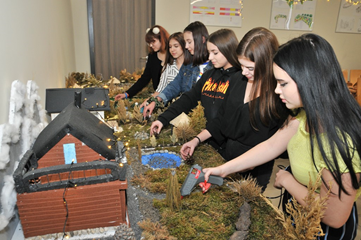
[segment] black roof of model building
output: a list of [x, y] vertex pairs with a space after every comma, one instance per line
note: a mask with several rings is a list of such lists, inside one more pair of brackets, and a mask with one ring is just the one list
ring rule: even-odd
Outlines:
[[[44, 128], [37, 138], [33, 146], [33, 150], [38, 160], [42, 157], [64, 137], [68, 133], [72, 135], [81, 141], [89, 147], [107, 159], [115, 159], [115, 148], [114, 139], [113, 130], [103, 122], [87, 110], [77, 107], [74, 103], [70, 103], [67, 107]], [[111, 149], [108, 148], [109, 145], [113, 145]]]

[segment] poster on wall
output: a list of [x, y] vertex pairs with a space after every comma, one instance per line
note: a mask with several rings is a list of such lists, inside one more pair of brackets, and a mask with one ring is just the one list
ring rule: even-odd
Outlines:
[[242, 11], [243, 5], [242, 1], [238, 0], [190, 0], [190, 22], [200, 21], [206, 25], [213, 26], [239, 27], [241, 27], [242, 23]]
[[361, 33], [361, 4], [358, 0], [357, 2], [352, 0], [342, 0], [340, 4], [340, 6], [336, 28], [336, 32], [357, 33]]
[[270, 28], [271, 29], [299, 30], [302, 31], [312, 31], [312, 26], [313, 28], [316, 6], [316, 0], [307, 0], [303, 1], [289, 0], [273, 0], [271, 13]]

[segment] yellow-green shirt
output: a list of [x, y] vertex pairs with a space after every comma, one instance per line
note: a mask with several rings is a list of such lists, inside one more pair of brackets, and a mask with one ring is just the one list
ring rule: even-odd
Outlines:
[[[314, 154], [316, 169], [312, 160], [311, 149], [310, 143], [309, 134], [306, 130], [306, 114], [304, 110], [300, 110], [302, 111], [295, 117], [300, 121], [299, 127], [297, 133], [293, 136], [289, 142], [287, 147], [292, 173], [297, 181], [306, 186], [309, 186], [310, 175], [313, 183], [315, 183], [318, 175], [318, 171], [324, 168], [328, 169], [323, 159], [320, 151], [316, 142], [315, 141]], [[357, 154], [356, 150], [352, 160], [353, 167], [356, 173], [361, 173], [361, 162], [358, 152]], [[346, 173], [350, 171], [347, 168], [338, 151], [336, 151], [336, 156], [338, 157], [338, 161], [339, 167], [342, 173]], [[324, 150], [328, 156], [332, 156], [329, 147]], [[359, 188], [357, 192], [357, 198], [361, 193], [361, 188]], [[321, 136], [321, 140], [322, 138], [325, 136]]]

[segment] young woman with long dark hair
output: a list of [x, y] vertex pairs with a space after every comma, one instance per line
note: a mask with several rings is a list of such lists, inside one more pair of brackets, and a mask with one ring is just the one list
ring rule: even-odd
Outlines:
[[182, 66], [185, 58], [189, 59], [188, 53], [185, 48], [185, 41], [182, 32], [176, 32], [170, 36], [166, 44], [166, 49], [167, 49], [166, 53], [165, 64], [162, 71], [159, 84], [157, 88], [150, 98], [149, 98], [142, 103], [140, 107], [141, 109], [146, 106], [147, 106], [149, 101], [153, 98], [159, 95], [159, 93], [165, 89], [168, 84], [172, 82], [179, 72], [179, 70]]
[[[169, 122], [183, 112], [188, 114], [199, 102], [200, 100], [203, 107], [206, 120], [210, 121], [216, 117], [218, 110], [232, 86], [233, 81], [236, 81], [242, 77], [241, 71], [241, 66], [237, 59], [236, 50], [238, 43], [237, 37], [233, 31], [229, 29], [220, 29], [210, 35], [207, 41], [207, 46], [209, 54], [209, 60], [213, 65], [213, 69], [209, 70], [203, 74], [201, 78], [191, 90], [183, 94], [178, 100], [171, 104], [167, 110], [159, 116], [157, 121], [153, 122], [151, 128], [151, 134], [160, 132], [163, 127], [169, 124]], [[211, 144], [217, 149], [219, 145], [213, 145], [213, 141]]]
[[310, 177], [314, 184], [318, 174], [321, 174], [322, 182], [315, 193], [319, 197], [325, 197], [330, 192], [325, 205], [326, 209], [321, 224], [325, 236], [316, 239], [355, 239], [358, 225], [358, 216], [355, 201], [361, 193], [360, 186], [361, 164], [360, 156], [361, 150], [361, 108], [349, 91], [345, 81], [338, 61], [331, 45], [323, 38], [315, 34], [305, 34], [297, 38], [291, 40], [279, 48], [274, 58], [274, 73], [277, 83], [276, 92], [287, 108], [292, 110], [295, 116], [288, 123], [269, 139], [253, 148], [244, 154], [218, 167], [205, 169], [205, 177], [208, 181], [209, 174], [223, 176], [262, 164], [273, 159], [287, 149], [289, 157], [291, 171], [281, 170], [276, 174], [275, 187], [280, 188], [285, 188], [286, 194], [294, 197], [300, 204], [305, 205], [304, 199], [307, 194]]
[[[273, 63], [272, 58], [279, 46], [277, 38], [272, 32], [265, 28], [259, 27], [251, 30], [246, 34], [238, 45], [236, 53], [243, 70], [242, 71], [243, 76], [236, 81], [232, 83], [230, 90], [216, 118], [212, 121], [208, 122], [205, 130], [198, 134], [196, 138], [184, 144], [181, 150], [182, 157], [185, 159], [192, 154], [199, 143], [212, 137], [218, 144], [223, 146], [223, 150], [220, 152], [226, 161], [230, 160], [242, 154], [258, 144], [272, 136], [278, 129], [287, 117], [288, 113], [282, 103], [274, 92], [276, 85], [273, 74], [272, 65]], [[244, 172], [243, 175], [250, 175], [255, 178], [264, 191], [269, 181], [273, 167], [273, 160], [248, 171]]]
[[204, 72], [212, 68], [212, 64], [208, 60], [208, 53], [206, 43], [209, 35], [207, 29], [204, 24], [198, 21], [196, 21], [191, 23], [184, 29], [183, 33], [187, 51], [191, 56], [191, 58], [185, 58], [183, 65], [180, 70], [178, 74], [172, 82], [158, 95], [156, 99], [144, 108], [143, 113], [144, 117], [151, 115], [156, 105], [156, 103], [165, 105], [171, 100], [175, 98], [181, 94], [181, 93], [189, 91], [192, 87], [201, 77]]

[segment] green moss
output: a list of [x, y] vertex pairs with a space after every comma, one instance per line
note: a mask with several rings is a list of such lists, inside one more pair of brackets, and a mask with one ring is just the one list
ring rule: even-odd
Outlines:
[[[180, 210], [172, 210], [166, 204], [165, 200], [154, 199], [153, 204], [159, 211], [161, 215], [160, 223], [168, 229], [169, 235], [181, 239], [229, 239], [232, 234], [236, 231], [235, 224], [239, 216], [239, 209], [243, 203], [243, 198], [237, 193], [231, 191], [227, 185], [227, 181], [235, 180], [239, 180], [240, 174], [233, 174], [227, 178], [222, 186], [213, 186], [207, 193], [203, 194], [198, 186], [189, 196], [185, 196], [181, 202], [181, 206]], [[256, 198], [251, 204], [251, 226], [249, 230], [249, 239], [280, 239], [284, 239], [284, 230], [274, 210], [260, 197]], [[154, 193], [166, 193], [168, 183], [171, 169], [162, 169], [160, 170], [148, 170], [143, 177], [137, 180], [142, 182], [141, 186]], [[201, 144], [196, 150], [193, 155], [194, 163], [199, 165], [204, 168], [218, 166], [224, 163], [223, 158], [210, 146], [206, 144]], [[134, 133], [143, 131], [149, 133], [150, 123], [143, 125], [133, 123], [122, 125], [124, 131], [117, 136], [124, 142], [128, 142], [130, 147], [138, 148], [137, 140], [134, 140]], [[181, 146], [174, 147], [170, 137], [172, 133], [170, 126], [166, 126], [157, 137], [157, 145], [156, 150], [167, 150], [173, 152], [179, 153]], [[175, 169], [180, 189], [187, 176], [191, 166], [184, 164]], [[150, 147], [150, 139], [139, 141], [141, 147], [147, 146]]]
[[285, 236], [283, 227], [280, 221], [277, 220], [277, 215], [273, 208], [266, 203], [263, 199], [260, 198], [250, 203], [252, 208], [251, 219], [252, 224], [251, 224], [249, 232], [249, 239], [277, 239], [279, 240], [286, 239]]
[[169, 234], [176, 237], [179, 239], [228, 239], [233, 233], [235, 228], [234, 224], [238, 216], [238, 210], [241, 203], [240, 199], [236, 193], [232, 193], [227, 187], [217, 187], [203, 195], [199, 190], [182, 199], [181, 210], [177, 211], [171, 211], [164, 203], [160, 203], [164, 200], [158, 200], [154, 201], [154, 205], [160, 210], [162, 216], [161, 223], [168, 227]]

